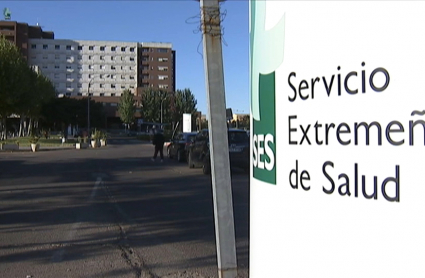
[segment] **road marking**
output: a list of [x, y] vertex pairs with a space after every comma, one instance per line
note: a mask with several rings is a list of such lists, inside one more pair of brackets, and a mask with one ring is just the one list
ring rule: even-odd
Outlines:
[[101, 177], [97, 177], [97, 179], [95, 183], [95, 185], [90, 196], [89, 201], [91, 201], [94, 197], [96, 194], [97, 190], [99, 186], [102, 182], [102, 178]]
[[[64, 242], [71, 242], [74, 238], [77, 232], [80, 227], [82, 222], [80, 221], [82, 217], [80, 216], [76, 219], [77, 221], [72, 226], [68, 233], [67, 233], [65, 237]], [[60, 262], [62, 261], [65, 254], [65, 249], [66, 245], [62, 244], [60, 249], [54, 252], [51, 258], [51, 262]], [[103, 184], [102, 177], [98, 176], [95, 183], [90, 196], [86, 199], [91, 202], [96, 195], [98, 188]]]

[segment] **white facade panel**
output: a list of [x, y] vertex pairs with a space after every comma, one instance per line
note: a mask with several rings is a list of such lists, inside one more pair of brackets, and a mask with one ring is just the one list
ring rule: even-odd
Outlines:
[[120, 96], [124, 89], [129, 89], [134, 93], [137, 86], [137, 49], [138, 43], [128, 42], [99, 41], [65, 40], [51, 39], [29, 39], [29, 64], [38, 66], [43, 74], [51, 80], [55, 86], [58, 93], [68, 96], [85, 96], [89, 93], [94, 96]]

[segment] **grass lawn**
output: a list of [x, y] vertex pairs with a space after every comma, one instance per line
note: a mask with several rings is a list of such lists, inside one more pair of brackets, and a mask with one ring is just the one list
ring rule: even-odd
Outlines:
[[[77, 141], [77, 139], [68, 139], [66, 143], [62, 144], [62, 140], [58, 137], [54, 137], [52, 138], [47, 139], [43, 138], [40, 138], [38, 142], [40, 146], [44, 146], [57, 147], [64, 146], [68, 147], [69, 146], [73, 146]], [[0, 143], [4, 143], [9, 144], [19, 143], [20, 146], [30, 146], [30, 141], [31, 137], [17, 137], [19, 138], [15, 138], [4, 140], [5, 141], [0, 141]]]

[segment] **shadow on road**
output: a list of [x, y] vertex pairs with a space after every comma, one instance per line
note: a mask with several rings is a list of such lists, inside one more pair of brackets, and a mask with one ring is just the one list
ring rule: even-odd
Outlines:
[[[142, 155], [131, 150], [137, 142], [114, 141], [107, 149], [76, 151], [58, 151], [49, 156], [42, 154], [0, 160], [0, 201], [3, 205], [0, 214], [0, 234], [4, 239], [17, 233], [30, 236], [18, 244], [2, 242], [0, 260], [4, 263], [30, 260], [48, 264], [54, 262], [53, 254], [60, 248], [66, 248], [66, 255], [60, 258], [63, 262], [98, 256], [106, 244], [123, 248], [142, 249], [165, 245], [171, 253], [184, 243], [189, 243], [194, 245], [193, 255], [187, 257], [174, 254], [177, 259], [166, 263], [151, 263], [148, 267], [190, 267], [217, 266], [216, 259], [212, 194], [210, 178], [195, 171], [188, 174], [179, 168], [186, 167], [174, 161], [166, 161], [162, 164], [150, 162], [150, 151]], [[248, 270], [249, 254], [249, 179], [247, 174], [236, 171], [232, 174], [233, 199], [238, 258], [238, 265]], [[38, 241], [32, 240], [34, 235], [49, 229], [59, 229], [77, 223], [82, 227], [118, 225], [121, 231], [120, 236], [95, 232], [96, 230], [83, 231], [81, 236], [69, 236], [68, 240], [49, 238]], [[196, 250], [204, 243], [209, 243], [212, 247], [207, 250]], [[109, 272], [110, 277], [119, 276], [120, 269]], [[78, 247], [78, 254], [73, 251]], [[139, 258], [142, 264], [145, 259]]]

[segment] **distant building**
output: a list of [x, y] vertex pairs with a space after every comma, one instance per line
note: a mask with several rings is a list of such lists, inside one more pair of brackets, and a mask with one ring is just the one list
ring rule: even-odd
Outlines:
[[124, 89], [128, 89], [135, 95], [136, 105], [140, 106], [142, 91], [148, 88], [159, 89], [169, 92], [175, 92], [175, 69], [176, 55], [171, 43], [102, 41], [54, 39], [54, 32], [45, 32], [38, 26], [29, 26], [28, 24], [11, 21], [0, 21], [0, 34], [4, 35], [7, 39], [15, 43], [30, 66], [37, 68], [44, 75], [51, 80], [56, 89], [58, 96], [65, 96], [75, 98], [82, 98], [90, 94], [91, 98], [97, 102], [102, 102], [109, 117], [118, 117], [117, 106], [120, 97]]

